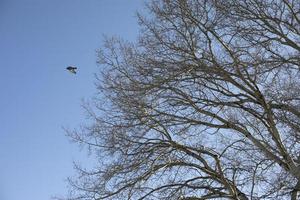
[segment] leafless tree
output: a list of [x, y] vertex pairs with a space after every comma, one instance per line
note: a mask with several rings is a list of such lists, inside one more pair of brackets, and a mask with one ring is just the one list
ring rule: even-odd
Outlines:
[[237, 200], [284, 199], [297, 200], [300, 193], [300, 27], [300, 0], [152, 0], [147, 6], [149, 12], [145, 17], [138, 15], [141, 30], [139, 40], [134, 44], [115, 38], [107, 39], [104, 48], [99, 51], [99, 62], [102, 68], [97, 80], [99, 93], [92, 105], [87, 107], [93, 123], [80, 130], [70, 133], [73, 139], [88, 146], [97, 157], [98, 163], [94, 169], [86, 170], [78, 167], [78, 177], [69, 181], [73, 187], [71, 199], [102, 199], [121, 200], [125, 199], [140, 200], [145, 199], [180, 200], [231, 199]]

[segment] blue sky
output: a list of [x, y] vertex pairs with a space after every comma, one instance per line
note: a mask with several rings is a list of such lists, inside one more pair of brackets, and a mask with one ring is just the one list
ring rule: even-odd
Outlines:
[[[89, 165], [89, 160], [86, 152], [82, 151], [66, 137], [62, 127], [75, 128], [86, 121], [81, 105], [82, 99], [90, 99], [96, 92], [94, 85], [94, 74], [99, 70], [96, 64], [96, 49], [101, 47], [103, 40], [103, 35], [111, 36], [116, 35], [128, 40], [134, 40], [139, 32], [135, 15], [135, 11], [142, 8], [142, 0], [0, 0], [0, 109], [0, 200], [46, 200], [55, 195], [64, 195], [67, 191], [67, 185], [65, 179], [69, 176], [74, 175], [72, 161], [78, 161], [85, 165]], [[69, 65], [78, 66], [78, 75], [73, 75], [64, 69]]]

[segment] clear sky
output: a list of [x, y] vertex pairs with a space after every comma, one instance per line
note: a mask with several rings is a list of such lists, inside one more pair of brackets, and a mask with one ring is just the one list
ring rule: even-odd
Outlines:
[[[86, 120], [81, 104], [82, 99], [90, 99], [96, 91], [94, 75], [98, 70], [96, 63], [96, 54], [95, 50], [102, 46], [103, 34], [109, 36], [116, 35], [129, 40], [134, 40], [139, 32], [135, 15], [135, 11], [142, 8], [142, 0], [0, 0], [0, 153], [0, 200], [48, 200], [51, 196], [66, 194], [67, 190], [66, 177], [74, 175], [72, 161], [79, 161], [83, 164], [87, 164], [87, 153], [80, 151], [77, 145], [70, 142], [61, 127], [76, 128]], [[73, 75], [64, 69], [69, 65], [74, 65], [78, 67], [78, 75]]]

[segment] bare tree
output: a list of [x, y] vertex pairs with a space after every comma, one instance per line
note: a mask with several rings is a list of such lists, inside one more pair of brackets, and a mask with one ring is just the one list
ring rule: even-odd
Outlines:
[[224, 199], [247, 200], [270, 199], [300, 199], [300, 154], [300, 0], [152, 0], [147, 6], [149, 13], [146, 18], [138, 14], [141, 30], [140, 38], [134, 45], [115, 38], [107, 39], [105, 47], [99, 53], [99, 62], [102, 67], [101, 74], [98, 78], [98, 87], [99, 93], [92, 106], [86, 106], [93, 122], [81, 130], [70, 133], [73, 139], [88, 146], [96, 155], [99, 162], [92, 171], [78, 167], [79, 177], [69, 181], [73, 187], [72, 199], [127, 199], [140, 200], [144, 199], [187, 200]]

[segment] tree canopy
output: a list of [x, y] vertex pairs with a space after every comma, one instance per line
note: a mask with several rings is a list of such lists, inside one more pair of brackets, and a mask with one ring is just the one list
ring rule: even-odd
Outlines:
[[149, 12], [145, 17], [139, 13], [140, 35], [135, 43], [130, 43], [117, 38], [107, 38], [105, 45], [99, 52], [99, 62], [102, 70], [97, 79], [97, 87], [99, 94], [87, 108], [92, 120], [91, 124], [80, 130], [69, 133], [73, 139], [88, 146], [97, 158], [98, 162], [93, 169], [88, 170], [78, 167], [78, 177], [70, 181], [73, 191], [70, 199], [98, 200], [102, 199], [121, 200], [125, 199], [140, 200], [194, 200], [217, 199], [251, 200], [270, 199], [299, 199], [300, 189], [300, 57], [300, 0], [153, 0], [146, 5]]

